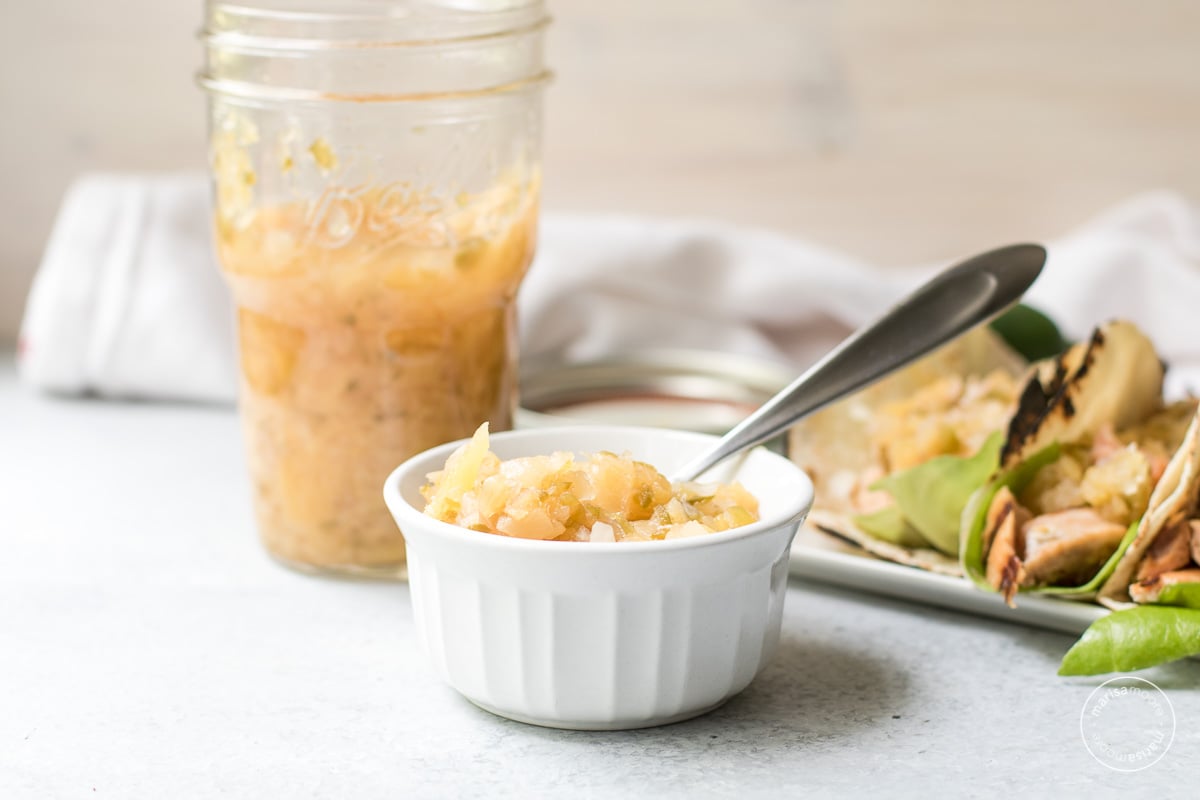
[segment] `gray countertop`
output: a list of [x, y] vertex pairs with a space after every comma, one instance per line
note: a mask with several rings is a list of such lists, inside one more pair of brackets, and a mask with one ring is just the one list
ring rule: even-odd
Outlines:
[[504, 720], [477, 709], [435, 679], [418, 650], [405, 585], [332, 581], [296, 575], [270, 562], [256, 543], [236, 417], [229, 409], [62, 400], [39, 397], [18, 386], [7, 357], [0, 368], [0, 527], [8, 550], [0, 562], [0, 797], [513, 797], [896, 796], [1182, 796], [1192, 793], [1200, 751], [1200, 663], [1186, 662], [1143, 673], [1166, 691], [1177, 723], [1174, 741], [1161, 761], [1137, 773], [1119, 773], [1096, 762], [1080, 737], [1080, 713], [1101, 679], [1063, 679], [1054, 670], [1071, 637], [794, 581], [787, 598], [781, 648], [772, 665], [742, 694], [703, 718], [662, 728], [613, 733], [556, 732]]

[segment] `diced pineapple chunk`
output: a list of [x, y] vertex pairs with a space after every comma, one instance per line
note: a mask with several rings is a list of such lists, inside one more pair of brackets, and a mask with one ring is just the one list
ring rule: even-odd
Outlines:
[[595, 542], [615, 542], [616, 540], [614, 529], [608, 524], [601, 522], [597, 522], [591, 527], [590, 537], [590, 541]]
[[427, 476], [431, 483], [422, 488], [422, 494], [427, 501], [426, 512], [433, 516], [443, 519], [456, 515], [463, 502], [463, 498], [480, 480], [483, 471], [494, 472], [499, 462], [498, 458], [489, 451], [488, 423], [485, 422], [477, 428], [471, 440], [452, 453], [443, 469]]
[[665, 538], [670, 539], [686, 538], [708, 534], [714, 532], [698, 521], [689, 521], [682, 524], [674, 526], [667, 532]]

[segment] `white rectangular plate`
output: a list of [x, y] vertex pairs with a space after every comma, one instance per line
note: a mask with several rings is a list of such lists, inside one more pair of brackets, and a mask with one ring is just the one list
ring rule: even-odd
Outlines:
[[1007, 607], [998, 594], [982, 591], [965, 578], [950, 577], [880, 560], [844, 545], [817, 531], [802, 526], [791, 547], [790, 574], [797, 577], [858, 591], [882, 595], [1006, 621], [1078, 635], [1096, 619], [1110, 613], [1107, 609], [1093, 604], [1041, 596], [1017, 596], [1015, 609]]

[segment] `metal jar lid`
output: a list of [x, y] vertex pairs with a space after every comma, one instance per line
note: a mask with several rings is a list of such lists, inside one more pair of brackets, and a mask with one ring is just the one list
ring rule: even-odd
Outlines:
[[521, 372], [521, 404], [516, 421], [518, 427], [540, 427], [568, 422], [588, 422], [653, 426], [722, 434], [793, 380], [797, 370], [782, 363], [728, 353], [681, 349], [650, 349], [616, 355], [600, 360], [569, 364], [533, 364]]

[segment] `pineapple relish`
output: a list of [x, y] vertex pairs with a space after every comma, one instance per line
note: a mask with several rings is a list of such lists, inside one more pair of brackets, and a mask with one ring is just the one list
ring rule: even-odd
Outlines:
[[442, 470], [428, 474], [429, 483], [420, 490], [427, 503], [423, 512], [440, 520], [481, 532], [527, 539], [604, 542], [676, 539], [708, 534], [758, 521], [758, 500], [739, 484], [672, 483], [652, 466], [627, 456], [601, 451], [582, 460], [567, 452], [502, 460], [489, 449], [488, 426], [486, 422], [475, 431], [474, 437], [451, 454]]

